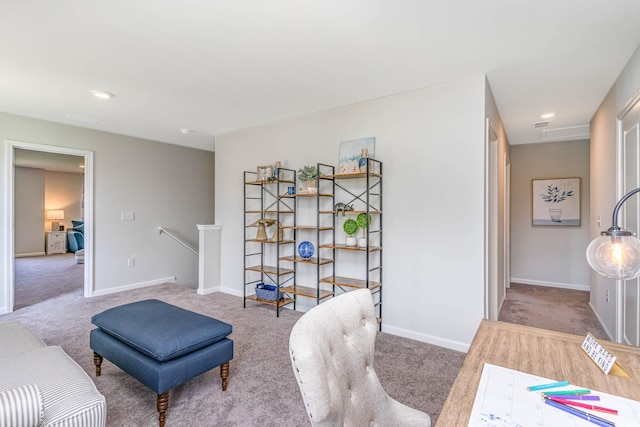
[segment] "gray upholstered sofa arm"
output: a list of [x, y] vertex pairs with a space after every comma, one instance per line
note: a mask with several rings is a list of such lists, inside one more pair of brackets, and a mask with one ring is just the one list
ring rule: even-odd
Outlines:
[[44, 413], [42, 393], [36, 384], [31, 383], [19, 386], [8, 390], [0, 391], [0, 426], [9, 426], [36, 427], [40, 425]]

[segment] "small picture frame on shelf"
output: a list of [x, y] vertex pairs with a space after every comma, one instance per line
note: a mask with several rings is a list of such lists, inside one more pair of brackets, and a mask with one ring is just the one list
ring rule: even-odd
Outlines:
[[273, 167], [272, 165], [268, 165], [266, 166], [258, 166], [257, 169], [257, 180], [260, 181], [265, 181], [269, 180], [269, 178], [273, 177]]

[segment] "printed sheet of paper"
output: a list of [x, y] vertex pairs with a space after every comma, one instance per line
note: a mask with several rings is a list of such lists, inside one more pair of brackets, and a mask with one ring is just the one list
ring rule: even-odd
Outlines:
[[[495, 427], [560, 426], [593, 427], [592, 423], [560, 410], [544, 403], [541, 397], [541, 392], [531, 392], [527, 390], [528, 386], [551, 383], [564, 380], [562, 378], [548, 379], [485, 363], [468, 425], [470, 427]], [[599, 395], [601, 400], [592, 403], [596, 405], [619, 410], [618, 416], [601, 412], [587, 411], [602, 418], [614, 422], [617, 427], [625, 426], [640, 426], [640, 402], [627, 399], [612, 395], [591, 390], [591, 395]], [[579, 383], [553, 390], [567, 390], [583, 388]]]

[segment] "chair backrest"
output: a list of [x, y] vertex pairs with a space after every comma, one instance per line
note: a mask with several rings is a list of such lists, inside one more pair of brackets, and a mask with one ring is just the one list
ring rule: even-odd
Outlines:
[[[429, 425], [430, 421], [428, 415], [404, 406], [389, 397], [380, 383], [374, 368], [374, 356], [377, 325], [371, 293], [366, 288], [349, 292], [318, 305], [302, 316], [294, 326], [290, 336], [290, 354], [295, 375], [299, 385], [309, 418], [314, 426], [343, 426], [396, 425], [405, 420], [412, 424], [410, 417], [417, 415], [420, 425]], [[409, 411], [398, 415], [405, 409]]]

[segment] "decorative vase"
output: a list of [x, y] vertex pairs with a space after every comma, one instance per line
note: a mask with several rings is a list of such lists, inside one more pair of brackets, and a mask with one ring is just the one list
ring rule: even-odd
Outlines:
[[317, 191], [316, 180], [310, 180], [305, 183], [306, 185], [307, 191], [309, 194], [313, 194], [317, 193]]
[[561, 217], [563, 212], [563, 208], [549, 208], [549, 212], [552, 222], [561, 222]]
[[267, 241], [266, 230], [265, 224], [262, 222], [258, 222], [257, 227], [258, 225], [258, 228], [256, 236], [256, 240], [259, 241]]
[[368, 149], [364, 148], [361, 151], [361, 156], [359, 160], [359, 171], [362, 173], [366, 173], [368, 168], [367, 169], [368, 155]]
[[361, 248], [366, 248], [367, 244], [367, 238], [358, 238], [357, 241], [357, 246]]
[[313, 255], [314, 251], [314, 247], [312, 243], [308, 241], [304, 241], [299, 244], [298, 248], [298, 252], [301, 257], [305, 259], [309, 258]]
[[345, 242], [347, 247], [355, 247], [356, 245], [356, 237], [348, 236]]
[[279, 222], [276, 224], [277, 228], [274, 232], [270, 240], [272, 242], [281, 242], [284, 240], [283, 233], [283, 229], [282, 224]]

